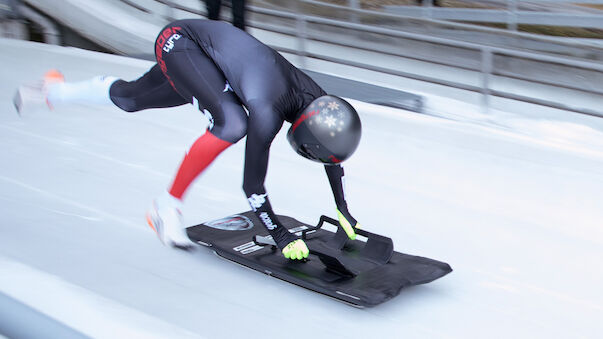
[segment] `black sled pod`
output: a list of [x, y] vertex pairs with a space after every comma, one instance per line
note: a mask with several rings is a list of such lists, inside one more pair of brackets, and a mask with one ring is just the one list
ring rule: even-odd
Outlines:
[[[252, 211], [241, 213], [187, 228], [187, 234], [192, 241], [211, 248], [221, 257], [268, 275], [325, 295], [357, 307], [372, 307], [394, 298], [401, 290], [410, 286], [428, 283], [444, 276], [453, 270], [448, 264], [428, 258], [401, 253], [394, 250], [393, 239], [360, 229], [356, 230], [359, 237], [355, 240], [350, 240], [337, 220], [322, 215], [316, 227], [306, 224], [291, 217], [282, 215], [278, 217], [284, 227], [305, 241], [310, 251], [308, 258], [303, 261], [286, 259], [268, 234], [262, 223]], [[322, 226], [330, 224], [330, 228], [336, 227], [336, 233]]]
[[302, 156], [311, 160], [325, 164], [338, 164], [349, 158], [357, 148], [361, 137], [361, 122], [357, 112], [348, 102], [338, 97], [330, 95], [326, 95], [316, 99], [298, 115], [287, 133], [287, 139], [295, 151]]

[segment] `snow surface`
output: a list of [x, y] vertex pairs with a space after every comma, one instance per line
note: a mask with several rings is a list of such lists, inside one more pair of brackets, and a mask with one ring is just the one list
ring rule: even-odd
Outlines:
[[[427, 95], [427, 115], [352, 101], [363, 121], [363, 138], [356, 154], [345, 164], [348, 200], [351, 211], [367, 230], [393, 237], [396, 250], [449, 262], [455, 271], [433, 283], [404, 290], [398, 297], [375, 308], [361, 310], [220, 259], [203, 247], [191, 254], [163, 247], [143, 219], [152, 198], [168, 186], [187, 147], [206, 129], [205, 117], [190, 106], [127, 114], [113, 107], [69, 106], [17, 116], [10, 100], [18, 84], [38, 79], [48, 68], [60, 68], [70, 82], [105, 73], [133, 80], [152, 65], [148, 62], [67, 48], [0, 39], [3, 84], [0, 94], [0, 243], [0, 291], [92, 337], [129, 338], [170, 333], [172, 337], [245, 338], [370, 338], [541, 338], [598, 337], [603, 329], [603, 272], [600, 261], [603, 256], [603, 129], [601, 119], [508, 102], [509, 110], [484, 112], [462, 101]], [[300, 157], [289, 149], [283, 129], [274, 142], [266, 185], [275, 211], [314, 224], [322, 213], [334, 216], [334, 204], [323, 168]], [[184, 213], [188, 224], [195, 224], [249, 209], [241, 188], [244, 141], [225, 151], [188, 192]]]

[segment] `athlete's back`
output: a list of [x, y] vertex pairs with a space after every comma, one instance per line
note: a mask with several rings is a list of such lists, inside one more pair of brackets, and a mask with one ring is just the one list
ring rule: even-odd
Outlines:
[[224, 22], [195, 19], [175, 21], [170, 26], [181, 27], [180, 32], [186, 35], [196, 43], [214, 62], [223, 73], [228, 82], [243, 104], [251, 110], [258, 107], [268, 108], [289, 121], [293, 120], [299, 111], [306, 107], [314, 99], [326, 94], [311, 78], [290, 63], [276, 51], [262, 43], [247, 33]]

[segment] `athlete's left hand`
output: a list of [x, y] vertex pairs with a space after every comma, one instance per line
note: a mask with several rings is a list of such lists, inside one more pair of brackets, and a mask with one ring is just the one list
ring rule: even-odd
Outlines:
[[352, 217], [347, 208], [348, 207], [338, 207], [337, 212], [339, 223], [346, 233], [351, 240], [355, 240], [356, 236], [355, 228], [360, 228], [360, 224], [356, 220], [356, 219]]

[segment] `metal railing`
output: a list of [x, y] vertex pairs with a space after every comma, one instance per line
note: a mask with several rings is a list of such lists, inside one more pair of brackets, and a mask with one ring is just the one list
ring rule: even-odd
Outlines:
[[[529, 77], [497, 70], [493, 61], [496, 56], [503, 56], [540, 63], [554, 64], [588, 71], [603, 75], [603, 64], [537, 53], [483, 45], [443, 38], [417, 33], [403, 32], [392, 29], [298, 14], [284, 11], [249, 6], [248, 11], [257, 15], [264, 15], [276, 18], [285, 19], [296, 24], [289, 27], [257, 21], [250, 22], [250, 26], [260, 29], [293, 37], [298, 40], [295, 48], [271, 46], [281, 52], [296, 55], [300, 58], [303, 67], [306, 58], [311, 58], [401, 77], [483, 94], [481, 103], [488, 108], [491, 96], [515, 100], [585, 114], [603, 117], [603, 110], [568, 105], [562, 102], [534, 97], [492, 88], [493, 76], [512, 78], [518, 80], [577, 91], [603, 97], [603, 88], [585, 88], [576, 84], [563, 84], [555, 81], [535, 80]], [[410, 40], [442, 46], [467, 49], [481, 54], [479, 67], [460, 66], [450, 62], [415, 56], [404, 50], [381, 52], [396, 57], [413, 59], [463, 70], [474, 71], [480, 73], [479, 85], [476, 85], [429, 76], [391, 67], [381, 67], [370, 63], [355, 61], [330, 55], [313, 52], [308, 49], [308, 41], [315, 41], [348, 48], [373, 52], [373, 48], [354, 45], [341, 39], [334, 39], [327, 34], [313, 34], [308, 27], [312, 24], [330, 26], [345, 30], [351, 35], [356, 32]], [[192, 9], [169, 0], [155, 0], [168, 6], [173, 10], [180, 10], [204, 16], [202, 11]]]
[[[603, 5], [603, 0], [531, 0], [527, 1], [515, 0], [505, 0], [499, 2], [506, 5], [499, 8], [467, 8], [433, 7], [433, 0], [425, 0], [422, 7], [412, 6], [384, 6], [385, 10], [403, 15], [444, 20], [453, 20], [469, 22], [494, 23], [506, 23], [508, 29], [516, 31], [518, 24], [553, 26], [562, 26], [592, 28], [603, 28], [603, 11], [587, 12], [586, 7], [583, 13], [566, 13], [558, 12], [554, 13], [535, 10], [526, 11], [520, 9], [520, 3], [563, 3], [598, 4]], [[358, 8], [357, 0], [348, 0], [348, 6], [352, 8]], [[473, 2], [480, 5], [479, 1]]]

